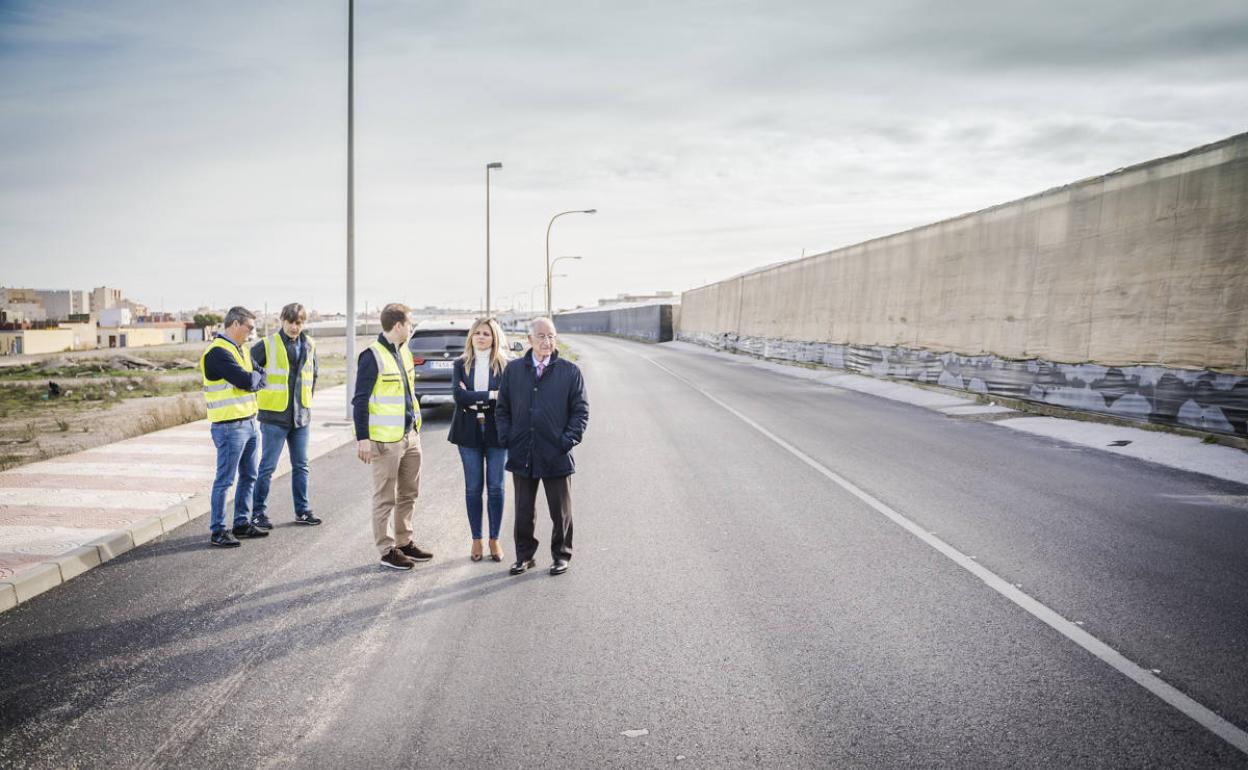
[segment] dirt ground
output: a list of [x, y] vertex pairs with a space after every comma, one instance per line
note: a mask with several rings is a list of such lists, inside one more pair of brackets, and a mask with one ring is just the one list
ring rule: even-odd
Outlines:
[[[198, 342], [140, 348], [110, 349], [0, 358], [0, 470], [95, 447], [203, 418], [205, 413], [197, 362], [206, 345]], [[345, 381], [345, 338], [328, 338], [318, 341], [319, 388], [332, 387]], [[361, 351], [370, 339], [360, 337], [356, 348]]]

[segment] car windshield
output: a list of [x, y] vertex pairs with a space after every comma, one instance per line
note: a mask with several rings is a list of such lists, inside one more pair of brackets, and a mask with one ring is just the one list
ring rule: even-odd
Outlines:
[[466, 337], [466, 332], [453, 332], [442, 330], [418, 331], [413, 334], [409, 341], [409, 348], [413, 350], [434, 351], [440, 352], [447, 351], [462, 351]]

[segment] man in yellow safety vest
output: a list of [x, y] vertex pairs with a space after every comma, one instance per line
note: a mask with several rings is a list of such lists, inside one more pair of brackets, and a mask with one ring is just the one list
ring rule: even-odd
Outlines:
[[[211, 495], [210, 544], [219, 547], [236, 547], [240, 545], [238, 538], [256, 538], [268, 536], [268, 532], [254, 526], [249, 520], [253, 487], [257, 477], [257, 453], [258, 435], [255, 417], [258, 409], [255, 392], [265, 386], [264, 374], [254, 369], [249, 351], [244, 344], [255, 327], [255, 315], [245, 308], [237, 306], [229, 309], [223, 321], [224, 333], [218, 333], [202, 355], [199, 364], [212, 438], [217, 451], [216, 473]], [[226, 528], [224, 511], [226, 494], [237, 476], [232, 530]]]
[[411, 326], [408, 307], [397, 302], [384, 306], [380, 318], [383, 332], [358, 358], [356, 384], [352, 404], [359, 460], [372, 466], [373, 494], [373, 533], [383, 566], [398, 570], [411, 570], [416, 562], [431, 560], [433, 554], [418, 547], [413, 540], [412, 520], [419, 489], [421, 458], [420, 434], [421, 420], [419, 406], [414, 396], [415, 375], [413, 357], [408, 347]]
[[281, 329], [255, 344], [250, 351], [254, 365], [266, 373], [266, 387], [257, 394], [261, 439], [261, 460], [253, 499], [252, 524], [259, 528], [270, 531], [273, 526], [267, 514], [267, 501], [271, 481], [285, 444], [290, 450], [292, 495], [295, 522], [304, 525], [319, 525], [322, 520], [313, 514], [308, 501], [308, 445], [311, 422], [310, 408], [318, 373], [315, 341], [303, 331], [307, 313], [302, 303], [289, 303], [280, 312]]

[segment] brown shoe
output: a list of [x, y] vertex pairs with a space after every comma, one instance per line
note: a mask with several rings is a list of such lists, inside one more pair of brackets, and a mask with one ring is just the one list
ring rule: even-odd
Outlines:
[[482, 552], [483, 548], [482, 540], [478, 539], [474, 539], [472, 542], [470, 557], [472, 561], [477, 562], [482, 560], [483, 556]]
[[384, 567], [404, 571], [413, 569], [415, 562], [409, 558], [397, 548], [393, 548], [381, 557], [381, 562]]
[[420, 548], [413, 542], [397, 548], [403, 555], [415, 562], [422, 562], [431, 560], [433, 556], [432, 552], [425, 551]]
[[503, 551], [497, 539], [490, 539], [489, 543], [490, 557], [494, 562], [501, 562], [503, 558]]

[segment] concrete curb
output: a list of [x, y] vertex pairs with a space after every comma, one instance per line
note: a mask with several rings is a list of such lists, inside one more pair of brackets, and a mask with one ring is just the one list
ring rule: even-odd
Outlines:
[[[139, 546], [157, 539], [210, 512], [211, 502], [209, 494], [195, 494], [183, 501], [167, 508], [158, 513], [133, 523], [129, 527], [103, 536], [69, 552], [50, 558], [34, 567], [22, 571], [12, 578], [0, 582], [0, 613], [13, 608]], [[345, 431], [337, 440], [325, 442], [309, 451], [310, 462], [354, 441], [354, 433]], [[291, 468], [288, 457], [283, 456], [273, 475], [274, 479], [290, 474]]]

